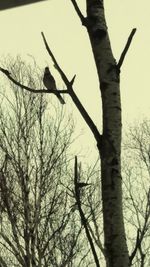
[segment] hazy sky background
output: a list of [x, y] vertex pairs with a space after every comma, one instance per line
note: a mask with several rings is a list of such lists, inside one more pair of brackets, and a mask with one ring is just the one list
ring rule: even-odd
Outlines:
[[[3, 11], [0, 12], [1, 37], [0, 48], [0, 57], [9, 54], [15, 56], [19, 54], [28, 62], [33, 62], [29, 54], [34, 56], [39, 66], [44, 69], [46, 65], [49, 65], [56, 79], [57, 84], [59, 88], [63, 88], [63, 84], [59, 76], [54, 68], [51, 60], [45, 49], [41, 36], [41, 30], [45, 33], [47, 40], [59, 63], [67, 75], [71, 79], [75, 73], [77, 75], [74, 86], [75, 91], [98, 127], [101, 125], [101, 110], [100, 106], [101, 100], [98, 84], [97, 76], [91, 49], [86, 29], [82, 26], [78, 17], [75, 12], [70, 0], [50, 0], [39, 3]], [[149, 117], [150, 113], [150, 34], [149, 25], [150, 27], [150, 0], [145, 0], [141, 1], [133, 0], [119, 1], [105, 0], [105, 10], [108, 29], [115, 58], [118, 60], [132, 28], [137, 28], [132, 44], [129, 50], [121, 71], [121, 93], [123, 112], [123, 123], [131, 122], [143, 116]], [[93, 138], [70, 99], [66, 97], [68, 102], [65, 108], [68, 113], [72, 110], [76, 121], [77, 127], [83, 134], [80, 140], [81, 147], [89, 154], [92, 150], [91, 146], [87, 146], [87, 140], [89, 145], [93, 142]], [[78, 0], [81, 9], [85, 15], [85, 0]]]

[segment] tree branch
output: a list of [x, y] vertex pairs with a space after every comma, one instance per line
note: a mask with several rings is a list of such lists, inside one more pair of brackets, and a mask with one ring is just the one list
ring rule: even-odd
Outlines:
[[49, 54], [51, 58], [54, 63], [55, 68], [56, 68], [60, 75], [67, 88], [66, 92], [70, 95], [77, 108], [87, 124], [91, 130], [96, 140], [98, 145], [101, 147], [101, 135], [98, 130], [96, 126], [91, 118], [87, 112], [84, 107], [81, 103], [79, 99], [73, 90], [73, 85], [75, 78], [75, 74], [71, 81], [69, 81], [67, 77], [59, 65], [48, 44], [45, 37], [43, 32], [41, 33], [44, 41], [44, 43]]
[[79, 99], [73, 90], [72, 89], [69, 93], [71, 97], [77, 108], [87, 124], [91, 130], [96, 140], [98, 145], [101, 147], [102, 137], [93, 121], [81, 103]]
[[138, 228], [137, 231], [137, 235], [136, 240], [135, 247], [130, 257], [129, 256], [130, 263], [130, 267], [132, 264], [132, 262], [134, 258], [139, 247], [139, 234], [140, 232]]
[[48, 51], [48, 53], [52, 59], [53, 63], [54, 61], [54, 66], [58, 71], [60, 75], [62, 78], [62, 79], [67, 86], [67, 88], [70, 83], [65, 74], [60, 67], [57, 62], [56, 59], [53, 54], [51, 50], [50, 49], [45, 37], [43, 32], [41, 32], [42, 37], [47, 51]]
[[120, 69], [122, 65], [128, 50], [132, 41], [132, 39], [136, 31], [136, 28], [132, 29], [132, 30], [128, 38], [127, 42], [123, 51], [120, 57], [119, 61], [117, 65], [118, 69], [120, 70]]
[[[1, 188], [2, 193], [3, 191], [2, 197], [4, 204], [5, 202], [5, 207], [7, 211], [8, 217], [8, 219], [10, 223], [12, 229], [13, 237], [14, 240], [17, 246], [18, 251], [20, 252], [22, 256], [24, 256], [24, 252], [20, 243], [19, 237], [18, 236], [17, 227], [13, 214], [10, 203], [11, 203], [11, 199], [9, 193], [8, 187], [7, 186], [6, 177], [2, 169], [0, 172]], [[8, 237], [2, 234], [4, 233], [0, 233], [4, 240], [4, 236], [5, 237], [5, 241], [11, 246], [11, 242]], [[6, 239], [7, 237], [7, 241]]]
[[72, 3], [76, 12], [79, 17], [81, 21], [82, 25], [85, 25], [85, 21], [86, 19], [83, 15], [79, 8], [78, 4], [77, 4], [76, 0], [71, 0]]
[[139, 250], [141, 258], [141, 262], [140, 267], [144, 267], [145, 263], [144, 265], [144, 259], [145, 261], [146, 254], [143, 253], [141, 246], [140, 245]]
[[92, 251], [95, 262], [95, 265], [98, 267], [100, 267], [100, 265], [97, 254], [95, 248], [90, 232], [88, 228], [87, 221], [87, 219], [86, 219], [83, 211], [81, 207], [80, 194], [80, 188], [78, 186], [79, 175], [78, 172], [78, 167], [77, 156], [75, 156], [74, 173], [74, 178], [75, 194], [76, 200], [78, 207], [79, 212], [81, 220], [82, 225], [83, 224], [86, 234], [88, 240]]
[[[7, 70], [0, 67], [0, 71], [4, 73], [10, 81], [11, 81], [15, 84], [23, 89], [24, 89], [33, 93], [53, 93], [57, 95], [57, 90], [56, 92], [52, 90], [50, 91], [51, 90], [41, 89], [34, 89], [26, 86], [17, 81], [12, 77], [11, 78], [11, 73]], [[68, 91], [66, 90], [59, 90], [60, 93], [68, 93]]]
[[131, 267], [132, 263], [132, 262], [136, 254], [137, 250], [139, 250], [141, 257], [141, 265], [142, 267], [144, 266], [143, 263], [144, 265], [145, 254], [143, 253], [141, 245], [144, 238], [144, 236], [147, 230], [148, 230], [147, 223], [149, 216], [148, 218], [146, 213], [145, 215], [145, 221], [143, 227], [143, 229], [142, 230], [138, 229], [137, 232], [137, 236], [136, 240], [135, 247], [130, 257], [129, 256], [130, 264]]
[[12, 254], [14, 254], [19, 263], [23, 266], [24, 264], [23, 258], [21, 256], [19, 252], [18, 247], [16, 248], [11, 241], [5, 234], [1, 232], [1, 234], [0, 234], [4, 241], [10, 246], [12, 250]]

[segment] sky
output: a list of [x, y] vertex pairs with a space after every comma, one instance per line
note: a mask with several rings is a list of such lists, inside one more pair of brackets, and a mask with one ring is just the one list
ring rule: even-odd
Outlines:
[[[74, 89], [83, 104], [96, 124], [100, 129], [102, 120], [101, 99], [96, 71], [93, 57], [88, 36], [86, 30], [81, 24], [79, 19], [72, 5], [70, 0], [49, 0], [30, 5], [3, 11], [0, 12], [1, 37], [0, 50], [0, 59], [8, 54], [15, 56], [19, 53], [27, 62], [32, 63], [32, 59], [30, 55], [34, 57], [38, 65], [44, 69], [48, 64], [55, 78], [58, 88], [65, 88], [59, 75], [53, 67], [53, 64], [44, 46], [41, 36], [41, 31], [43, 31], [52, 50], [62, 68], [70, 80], [76, 73], [76, 79], [74, 85]], [[133, 28], [138, 28], [134, 37], [130, 48], [123, 64], [121, 72], [121, 97], [123, 112], [123, 126], [125, 127], [127, 122], [133, 122], [145, 116], [150, 117], [150, 82], [149, 78], [150, 69], [149, 65], [150, 59], [150, 33], [149, 29], [150, 21], [149, 13], [150, 7], [150, 0], [145, 0], [141, 1], [133, 0], [122, 1], [118, 0], [113, 1], [109, 0], [104, 0], [107, 25], [113, 52], [116, 59], [118, 61], [125, 44], [130, 33]], [[66, 96], [67, 104], [65, 108], [67, 113], [72, 112], [77, 126], [77, 134], [81, 133], [80, 142], [80, 147], [85, 153], [89, 154], [96, 145], [90, 132], [85, 123], [69, 98]], [[77, 0], [78, 3], [84, 15], [86, 15], [85, 0]], [[93, 143], [93, 148], [90, 147]]]

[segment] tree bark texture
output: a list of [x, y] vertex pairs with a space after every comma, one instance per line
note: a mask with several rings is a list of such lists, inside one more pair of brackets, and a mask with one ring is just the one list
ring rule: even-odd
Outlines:
[[122, 206], [122, 188], [121, 165], [121, 130], [122, 126], [121, 121], [121, 113], [120, 90], [119, 86], [120, 82], [119, 77], [119, 70], [112, 52], [106, 25], [104, 10], [103, 1], [99, 0], [86, 0], [87, 8], [87, 16], [85, 23], [89, 36], [95, 61], [99, 80], [102, 100], [103, 118], [103, 129], [101, 141], [98, 145], [97, 143], [101, 159], [101, 171], [102, 193], [103, 210], [104, 234], [107, 267], [127, 267], [129, 263], [129, 259], [124, 226]]

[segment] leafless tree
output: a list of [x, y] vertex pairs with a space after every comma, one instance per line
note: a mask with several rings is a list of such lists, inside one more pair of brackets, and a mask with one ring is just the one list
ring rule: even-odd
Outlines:
[[142, 122], [137, 122], [134, 126], [130, 126], [128, 133], [124, 139], [123, 146], [123, 171], [124, 207], [126, 227], [127, 234], [130, 251], [130, 265], [138, 267], [148, 267], [150, 263], [150, 245], [149, 241], [150, 235], [150, 121], [144, 118]]
[[[37, 267], [57, 266], [61, 267], [70, 266], [82, 266], [83, 258], [86, 265], [90, 267], [90, 258], [87, 258], [89, 251], [89, 246], [85, 247], [86, 241], [81, 232], [83, 228], [79, 218], [75, 203], [73, 180], [73, 171], [70, 165], [71, 155], [69, 151], [69, 147], [72, 141], [71, 137], [74, 127], [71, 119], [65, 120], [62, 108], [56, 107], [48, 102], [43, 94], [36, 95], [23, 91], [18, 90], [15, 85], [8, 82], [5, 86], [5, 92], [1, 93], [0, 124], [0, 221], [0, 266], [12, 266]], [[28, 66], [18, 56], [17, 60], [11, 60], [7, 63], [11, 72], [19, 82], [25, 83], [30, 87], [42, 87], [41, 73], [35, 64], [34, 69]], [[95, 170], [90, 170], [86, 179], [89, 180]], [[84, 200], [87, 195], [87, 190], [84, 194]], [[95, 210], [94, 206], [90, 205], [91, 209]], [[91, 218], [91, 212], [87, 216]], [[93, 199], [88, 195], [91, 202]]]
[[[57, 70], [66, 86], [66, 90], [50, 90], [41, 89], [41, 87], [34, 86], [30, 87], [18, 81], [10, 70], [1, 67], [0, 70], [15, 84], [26, 90], [35, 94], [40, 93], [52, 93], [58, 96], [58, 94], [67, 94], [69, 95], [87, 124], [92, 133], [96, 143], [99, 155], [101, 173], [99, 181], [99, 187], [101, 187], [102, 193], [103, 224], [104, 234], [104, 253], [107, 267], [128, 267], [131, 262], [131, 257], [129, 257], [124, 224], [122, 201], [122, 183], [121, 160], [121, 148], [122, 126], [121, 112], [120, 91], [120, 71], [133, 37], [137, 29], [132, 30], [130, 35], [118, 61], [116, 61], [112, 52], [104, 11], [104, 5], [103, 0], [86, 0], [86, 4], [87, 14], [85, 18], [82, 13], [78, 5], [76, 0], [70, 0], [82, 24], [87, 31], [89, 37], [97, 71], [99, 82], [99, 87], [102, 98], [102, 108], [103, 112], [102, 119], [102, 132], [101, 134], [94, 122], [84, 107], [73, 89], [74, 80], [76, 75], [70, 80], [69, 80], [57, 61], [49, 46], [43, 31], [42, 36], [47, 51]], [[100, 262], [95, 253], [92, 249], [96, 266], [100, 266]], [[78, 205], [80, 202], [78, 197]], [[76, 191], [76, 198], [77, 196], [77, 189]]]

